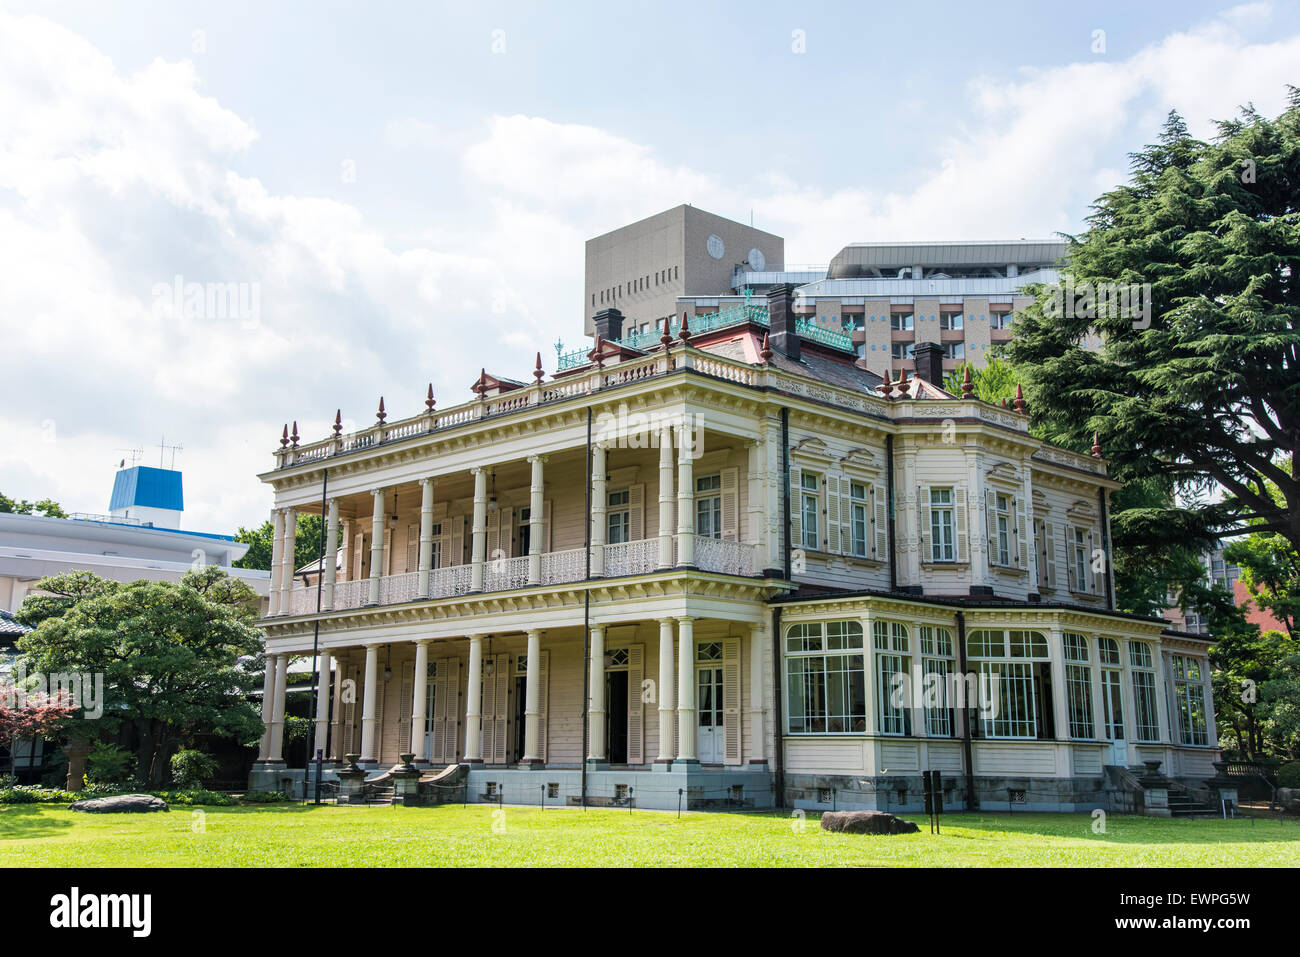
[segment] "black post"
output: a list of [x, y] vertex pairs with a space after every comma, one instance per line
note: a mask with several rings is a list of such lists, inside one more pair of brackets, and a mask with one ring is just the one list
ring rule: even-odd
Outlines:
[[[328, 467], [323, 472], [321, 508], [320, 545], [320, 560], [317, 579], [316, 614], [313, 629], [313, 663], [308, 715], [314, 743], [317, 705], [316, 698], [319, 685], [319, 633], [323, 583], [325, 564], [326, 533], [328, 502], [327, 496], [328, 482]], [[314, 804], [321, 804], [320, 792], [322, 751], [318, 749], [316, 755], [316, 786]], [[304, 768], [304, 796], [306, 791], [306, 768]], [[294, 572], [290, 569], [291, 577]], [[294, 533], [296, 540], [296, 527]]]
[[584, 593], [584, 632], [583, 636], [584, 650], [581, 752], [580, 756], [581, 770], [581, 806], [585, 811], [587, 794], [587, 755], [589, 751], [589, 711], [590, 685], [590, 607], [592, 488], [591, 483], [592, 461], [592, 411], [589, 404], [587, 411], [585, 470], [585, 515], [584, 548], [585, 552]]
[[[962, 722], [962, 739], [966, 788], [966, 811], [974, 811], [977, 807], [973, 767], [973, 752], [971, 738], [970, 703], [966, 698], [969, 693], [968, 668], [966, 653], [966, 635], [964, 613], [959, 611], [955, 615], [959, 666], [963, 691], [960, 713]], [[977, 695], [980, 687], [977, 677], [976, 685]]]

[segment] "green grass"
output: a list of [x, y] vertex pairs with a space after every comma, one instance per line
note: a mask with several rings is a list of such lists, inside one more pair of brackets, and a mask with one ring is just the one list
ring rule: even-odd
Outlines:
[[921, 817], [913, 815], [923, 833], [888, 837], [831, 834], [821, 830], [813, 813], [802, 827], [787, 814], [675, 814], [665, 812], [444, 806], [432, 808], [297, 806], [177, 808], [168, 813], [101, 815], [74, 813], [61, 806], [0, 806], [0, 866], [94, 867], [99, 866], [821, 866], [1300, 866], [1300, 825], [1266, 820], [1175, 820], [1109, 815], [1106, 834], [1094, 834], [1089, 814], [946, 815], [941, 836], [931, 836]]

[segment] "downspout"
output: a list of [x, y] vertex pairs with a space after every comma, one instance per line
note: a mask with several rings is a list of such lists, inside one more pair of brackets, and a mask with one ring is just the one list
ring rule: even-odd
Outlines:
[[[978, 810], [973, 769], [973, 752], [971, 740], [971, 729], [969, 701], [963, 700], [963, 706], [960, 710], [961, 716], [963, 758], [966, 786], [966, 811]], [[968, 667], [966, 653], [966, 634], [964, 612], [958, 611], [955, 616], [959, 665], [963, 686], [968, 692], [969, 686], [967, 681]], [[980, 687], [977, 680], [976, 688]]]
[[590, 661], [591, 657], [590, 636], [591, 529], [592, 509], [592, 486], [591, 482], [592, 464], [592, 410], [589, 404], [587, 411], [585, 466], [585, 518], [584, 549], [585, 553], [584, 592], [584, 633], [582, 726], [580, 759], [581, 765], [580, 796], [581, 805], [585, 810], [587, 795], [587, 757], [589, 750]]
[[773, 767], [774, 805], [779, 808], [785, 807], [784, 774], [784, 729], [782, 689], [782, 677], [784, 670], [782, 652], [781, 625], [782, 609], [779, 605], [773, 607], [772, 612], [774, 703], [773, 722], [774, 732]]
[[789, 407], [782, 407], [781, 414], [782, 442], [782, 500], [784, 531], [784, 576], [787, 581], [792, 580], [792, 543], [790, 539], [791, 533], [791, 502], [789, 448]]
[[1115, 608], [1113, 582], [1113, 576], [1106, 491], [1104, 487], [1098, 489], [1102, 542], [1105, 564], [1105, 576], [1107, 608], [1113, 611]]
[[897, 591], [896, 549], [895, 536], [894, 467], [893, 435], [887, 435], [885, 439], [887, 511], [888, 516], [889, 578], [890, 592]]

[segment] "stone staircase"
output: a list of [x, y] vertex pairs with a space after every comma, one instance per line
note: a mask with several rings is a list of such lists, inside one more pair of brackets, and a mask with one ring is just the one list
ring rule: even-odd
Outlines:
[[1219, 817], [1222, 810], [1216, 805], [1203, 799], [1184, 785], [1169, 778], [1160, 772], [1158, 762], [1150, 762], [1146, 766], [1133, 768], [1107, 765], [1104, 769], [1107, 790], [1113, 810], [1155, 816], [1180, 818]]

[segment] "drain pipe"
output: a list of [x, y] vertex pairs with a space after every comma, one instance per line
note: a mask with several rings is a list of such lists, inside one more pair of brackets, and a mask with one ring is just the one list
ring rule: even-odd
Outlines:
[[773, 770], [774, 803], [777, 808], [785, 807], [784, 772], [785, 755], [784, 750], [782, 682], [783, 664], [781, 630], [782, 608], [776, 605], [772, 610], [774, 705], [773, 716], [774, 740], [773, 757], [774, 766]]
[[890, 592], [897, 591], [896, 547], [895, 538], [895, 515], [894, 460], [893, 435], [887, 435], [885, 441], [887, 513], [888, 519], [888, 542], [889, 552], [888, 559]]
[[787, 582], [792, 579], [792, 543], [790, 539], [792, 526], [791, 507], [789, 444], [789, 407], [782, 407], [781, 412], [782, 446], [782, 493], [784, 553], [784, 576]]
[[[966, 786], [966, 811], [973, 811], [979, 807], [975, 792], [971, 735], [970, 709], [968, 700], [963, 700], [963, 706], [960, 710], [961, 716], [963, 758]], [[958, 611], [955, 615], [959, 665], [966, 694], [969, 690], [969, 684], [967, 680], [968, 668], [966, 653], [966, 634], [964, 612]], [[976, 687], [978, 692], [979, 683], [977, 679]]]

